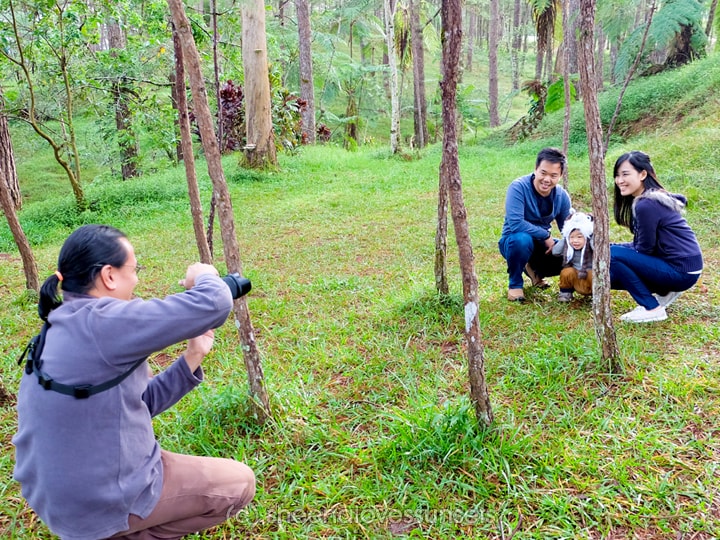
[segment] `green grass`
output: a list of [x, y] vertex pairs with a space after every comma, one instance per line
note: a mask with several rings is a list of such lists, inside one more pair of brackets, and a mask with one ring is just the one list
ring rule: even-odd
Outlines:
[[[452, 230], [449, 237], [451, 297], [441, 300], [433, 293], [434, 242], [440, 148], [434, 145], [412, 162], [389, 157], [386, 148], [365, 147], [353, 154], [334, 147], [305, 147], [295, 156], [282, 155], [279, 173], [251, 173], [237, 169], [235, 156], [225, 159], [245, 273], [254, 283], [248, 301], [275, 418], [264, 427], [254, 426], [247, 416], [247, 383], [237, 335], [230, 323], [218, 330], [214, 349], [205, 362], [206, 382], [154, 422], [159, 442], [167, 450], [238, 458], [256, 471], [259, 490], [252, 506], [221, 527], [194, 538], [511, 538], [631, 538], [715, 538], [719, 536], [720, 395], [718, 273], [720, 261], [717, 155], [720, 133], [716, 120], [703, 119], [636, 137], [609, 150], [608, 162], [627, 149], [648, 150], [666, 187], [691, 195], [687, 216], [704, 248], [706, 267], [702, 282], [672, 305], [666, 322], [635, 327], [615, 322], [625, 372], [612, 376], [600, 361], [589, 302], [557, 303], [554, 290], [529, 292], [525, 306], [505, 302], [506, 274], [497, 247], [507, 182], [531, 170], [539, 143], [530, 141], [507, 149], [496, 143], [460, 146], [461, 171], [480, 286], [480, 309], [487, 379], [496, 420], [492, 430], [478, 428], [469, 399], [460, 278]], [[144, 297], [174, 292], [186, 266], [197, 258], [181, 168], [125, 183], [104, 180], [86, 186], [92, 205], [82, 216], [74, 215], [69, 195], [28, 203], [21, 214], [43, 277], [51, 274], [62, 238], [80, 223], [107, 222], [126, 230], [146, 271], [136, 292]], [[7, 229], [0, 227], [0, 362], [3, 386], [15, 394], [22, 371], [14, 362], [30, 335], [40, 328], [33, 303], [24, 300], [22, 266]], [[24, 502], [12, 475], [15, 414], [11, 401], [0, 405], [0, 537], [22, 539], [52, 537]], [[576, 200], [589, 205], [587, 156], [579, 148], [572, 153], [570, 189]], [[634, 307], [627, 293], [612, 292], [613, 309], [617, 315]], [[210, 185], [201, 162], [197, 164], [205, 204], [210, 198]], [[223, 268], [219, 234], [216, 230], [216, 258]], [[612, 239], [625, 239], [627, 233], [613, 227]]]

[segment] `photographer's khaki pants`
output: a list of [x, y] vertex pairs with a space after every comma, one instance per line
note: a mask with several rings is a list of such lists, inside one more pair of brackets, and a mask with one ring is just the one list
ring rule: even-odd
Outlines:
[[255, 477], [253, 471], [245, 464], [229, 459], [181, 455], [162, 450], [161, 456], [163, 467], [163, 486], [160, 498], [155, 508], [147, 518], [143, 519], [135, 515], [129, 515], [129, 529], [110, 537], [115, 539], [140, 540], [177, 540], [188, 534], [194, 533], [219, 524], [232, 517], [251, 502], [255, 493]]

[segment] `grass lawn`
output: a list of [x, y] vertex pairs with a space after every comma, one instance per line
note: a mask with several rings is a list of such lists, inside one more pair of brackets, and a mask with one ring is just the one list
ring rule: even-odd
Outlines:
[[[616, 316], [635, 307], [627, 293], [613, 292], [612, 301], [624, 372], [613, 376], [600, 361], [589, 300], [578, 299], [567, 306], [556, 301], [556, 278], [548, 291], [528, 291], [525, 305], [506, 302], [506, 269], [497, 249], [507, 183], [532, 170], [539, 142], [528, 142], [508, 148], [495, 144], [461, 146], [461, 171], [480, 287], [480, 310], [488, 384], [496, 420], [491, 430], [478, 428], [469, 399], [460, 279], [452, 229], [449, 238], [451, 295], [441, 299], [435, 294], [433, 271], [440, 147], [433, 146], [411, 161], [388, 157], [386, 148], [364, 147], [352, 154], [333, 147], [304, 148], [295, 156], [282, 155], [280, 172], [259, 174], [238, 170], [233, 156], [225, 159], [245, 273], [254, 283], [248, 301], [275, 419], [261, 428], [247, 419], [247, 382], [237, 335], [231, 322], [218, 331], [214, 349], [205, 362], [206, 382], [154, 422], [158, 439], [167, 450], [237, 458], [249, 464], [257, 475], [258, 491], [252, 506], [220, 527], [194, 538], [639, 538], [716, 538], [720, 536], [720, 428], [719, 302], [718, 297], [720, 128], [715, 117], [640, 136], [609, 150], [607, 171], [625, 150], [642, 149], [650, 153], [662, 184], [691, 198], [687, 214], [704, 250], [706, 268], [701, 282], [670, 307], [668, 321], [645, 325], [622, 324]], [[62, 239], [80, 223], [103, 221], [122, 228], [132, 240], [140, 263], [147, 266], [136, 292], [142, 297], [172, 293], [186, 266], [197, 259], [182, 172], [182, 168], [124, 183], [106, 181], [87, 186], [93, 205], [83, 216], [72, 215], [70, 197], [28, 205], [21, 216], [44, 278], [52, 273]], [[14, 395], [23, 371], [14, 363], [29, 337], [40, 328], [33, 303], [23, 300], [23, 267], [8, 231], [0, 228], [0, 363], [3, 386]], [[21, 497], [12, 476], [15, 418], [12, 394], [0, 406], [0, 536], [4, 538], [52, 538]], [[589, 210], [587, 155], [572, 147], [570, 190], [578, 209]], [[627, 240], [628, 232], [613, 226], [612, 241]], [[203, 199], [209, 201], [210, 181], [201, 176]], [[216, 230], [216, 261], [222, 271], [220, 236]], [[163, 354], [151, 360], [156, 369], [167, 359]]]

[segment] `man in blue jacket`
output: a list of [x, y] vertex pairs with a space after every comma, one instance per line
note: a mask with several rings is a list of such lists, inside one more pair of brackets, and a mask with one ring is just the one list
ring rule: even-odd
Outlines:
[[534, 173], [516, 179], [508, 187], [505, 204], [505, 215], [501, 237], [498, 243], [500, 252], [507, 262], [509, 278], [508, 301], [525, 301], [523, 286], [523, 271], [529, 276], [534, 287], [546, 288], [549, 284], [542, 278], [559, 274], [562, 261], [552, 255], [551, 250], [556, 241], [550, 232], [553, 219], [560, 230], [571, 211], [570, 195], [558, 184], [566, 164], [566, 158], [560, 150], [553, 148], [544, 148], [537, 156]]

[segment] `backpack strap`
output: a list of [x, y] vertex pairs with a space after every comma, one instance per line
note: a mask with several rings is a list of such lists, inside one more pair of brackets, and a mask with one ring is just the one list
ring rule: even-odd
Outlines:
[[145, 362], [147, 358], [141, 358], [134, 363], [129, 370], [110, 380], [97, 385], [68, 385], [57, 382], [41, 369], [43, 363], [40, 357], [44, 347], [47, 330], [50, 326], [50, 322], [45, 322], [40, 333], [31, 339], [18, 360], [19, 366], [25, 357], [27, 357], [25, 369], [26, 374], [34, 373], [38, 378], [38, 383], [46, 390], [50, 390], [79, 399], [84, 399], [119, 385], [124, 380], [141, 365]]

